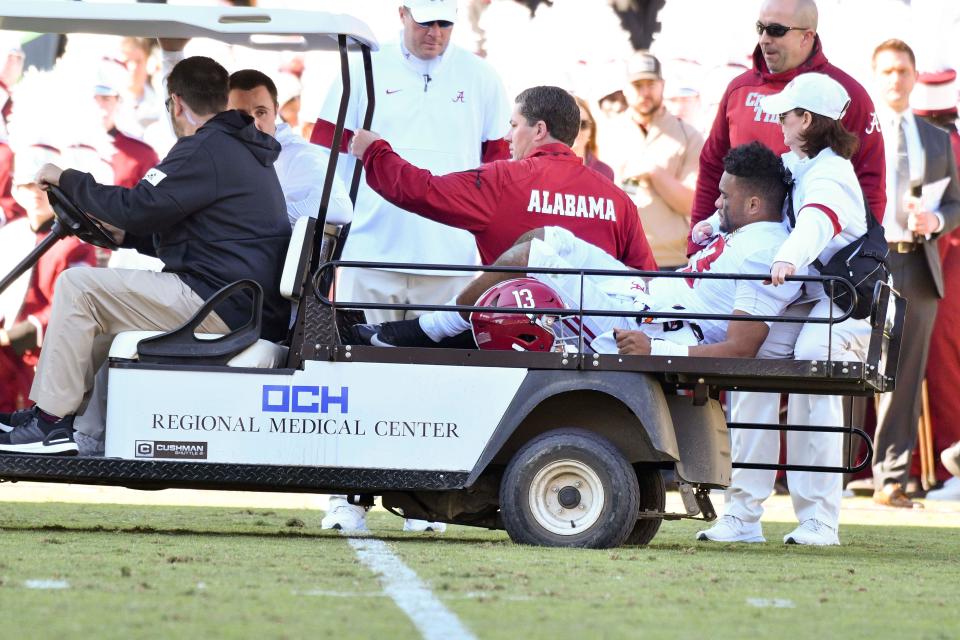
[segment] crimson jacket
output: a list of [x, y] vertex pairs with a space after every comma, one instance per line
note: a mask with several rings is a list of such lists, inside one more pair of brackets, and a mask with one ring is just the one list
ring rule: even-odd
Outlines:
[[[853, 78], [827, 61], [818, 35], [811, 57], [796, 69], [776, 74], [768, 72], [759, 44], [753, 54], [754, 66], [730, 82], [721, 100], [716, 117], [700, 156], [700, 166], [692, 213], [691, 228], [716, 210], [715, 202], [719, 195], [719, 180], [723, 172], [723, 159], [728, 150], [738, 145], [758, 140], [779, 154], [787, 151], [777, 116], [763, 113], [759, 105], [760, 97], [780, 92], [795, 76], [808, 72], [822, 73], [838, 81], [851, 96], [851, 104], [842, 120], [845, 127], [860, 137], [860, 149], [852, 158], [855, 170], [873, 214], [881, 221], [886, 206], [884, 145], [873, 103], [865, 89]], [[688, 246], [688, 255], [703, 248], [690, 242]]]
[[[32, 270], [30, 285], [25, 294], [18, 321], [31, 321], [37, 328], [38, 344], [42, 344], [43, 336], [49, 321], [52, 306], [55, 283], [60, 274], [70, 267], [83, 265], [96, 266], [95, 248], [71, 236], [62, 239], [40, 258]], [[32, 365], [36, 364], [38, 353], [34, 350], [24, 356]], [[49, 229], [37, 232], [38, 243], [49, 234]]]
[[[27, 321], [36, 327], [37, 344], [41, 345], [48, 322], [52, 306], [55, 283], [59, 275], [69, 267], [84, 265], [94, 266], [96, 262], [94, 247], [72, 236], [61, 239], [41, 256], [32, 270], [21, 308], [12, 326]], [[20, 355], [10, 347], [0, 347], [0, 411], [11, 411], [21, 407], [27, 399], [33, 378], [33, 373], [39, 357], [39, 347], [29, 349]], [[36, 233], [37, 244], [49, 234], [49, 227]]]
[[643, 270], [656, 270], [656, 264], [642, 229], [636, 207], [628, 195], [599, 173], [583, 166], [582, 160], [566, 145], [555, 143], [541, 146], [525, 159], [517, 161], [499, 160], [468, 171], [436, 176], [405, 161], [383, 140], [377, 140], [366, 150], [363, 159], [368, 185], [390, 203], [434, 221], [469, 231], [475, 236], [482, 263], [490, 265], [525, 232], [545, 226], [560, 226], [602, 249], [631, 268]]
[[146, 143], [126, 135], [114, 128], [108, 132], [112, 140], [116, 151], [109, 160], [115, 175], [115, 185], [127, 188], [133, 188], [149, 170], [158, 164], [159, 159], [155, 151]]
[[13, 168], [14, 156], [8, 144], [0, 142], [0, 209], [0, 225], [10, 222], [25, 215], [25, 211], [16, 201], [12, 195]]

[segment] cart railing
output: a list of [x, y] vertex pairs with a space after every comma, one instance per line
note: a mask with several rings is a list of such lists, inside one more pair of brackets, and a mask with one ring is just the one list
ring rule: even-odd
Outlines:
[[[472, 305], [376, 303], [368, 303], [331, 299], [324, 291], [328, 272], [337, 268], [360, 268], [390, 270], [451, 271], [463, 271], [505, 273], [515, 273], [520, 277], [532, 273], [570, 275], [580, 276], [582, 294], [585, 277], [592, 276], [642, 278], [667, 278], [769, 281], [769, 274], [743, 274], [587, 269], [577, 269], [460, 265], [444, 265], [334, 260], [320, 265], [313, 277], [314, 292], [320, 303], [336, 308], [400, 310], [405, 311], [492, 311], [525, 314], [557, 314], [557, 308], [488, 307]], [[786, 281], [820, 283], [827, 287], [842, 287], [851, 292], [852, 305], [843, 314], [834, 317], [832, 311], [828, 317], [822, 318], [721, 314], [698, 314], [687, 311], [661, 311], [645, 310], [637, 313], [582, 308], [582, 295], [579, 307], [567, 309], [565, 315], [614, 317], [634, 317], [639, 315], [646, 318], [702, 320], [706, 319], [766, 322], [835, 324], [850, 318], [857, 299], [856, 289], [846, 280], [835, 276], [790, 276]]]
[[[857, 291], [847, 279], [834, 276], [790, 276], [787, 281], [818, 284], [831, 294], [838, 286], [851, 293], [849, 307], [836, 316], [832, 304], [826, 317], [745, 315], [658, 310], [628, 311], [583, 308], [583, 285], [586, 278], [594, 276], [632, 278], [672, 278], [764, 281], [769, 279], [769, 274], [743, 274], [584, 269], [539, 268], [516, 266], [437, 265], [333, 260], [319, 265], [312, 277], [314, 293], [319, 303], [332, 309], [384, 309], [404, 311], [451, 311], [466, 312], [495, 311], [499, 313], [535, 314], [574, 316], [580, 319], [578, 331], [578, 353], [585, 353], [585, 343], [582, 320], [584, 316], [609, 317], [639, 317], [663, 320], [722, 320], [744, 322], [838, 324], [850, 318], [858, 300]], [[580, 278], [581, 299], [577, 308], [567, 309], [562, 315], [554, 308], [489, 307], [476, 305], [373, 303], [338, 300], [328, 294], [332, 274], [338, 268], [405, 270], [476, 272], [515, 273], [520, 277], [531, 273], [572, 275]], [[865, 366], [869, 372], [882, 377], [883, 390], [893, 390], [906, 302], [886, 283], [876, 283], [871, 310], [871, 336]], [[832, 350], [833, 330], [828, 336], [826, 371], [833, 367]]]

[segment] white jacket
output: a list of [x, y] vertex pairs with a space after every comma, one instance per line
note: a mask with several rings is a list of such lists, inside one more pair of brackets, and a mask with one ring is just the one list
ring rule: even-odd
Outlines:
[[819, 258], [822, 263], [829, 261], [835, 253], [866, 233], [867, 227], [863, 193], [851, 162], [837, 155], [828, 147], [812, 158], [801, 158], [791, 151], [783, 155], [784, 163], [794, 176], [793, 198], [796, 225], [775, 256], [773, 261], [788, 262], [799, 268], [809, 265]]

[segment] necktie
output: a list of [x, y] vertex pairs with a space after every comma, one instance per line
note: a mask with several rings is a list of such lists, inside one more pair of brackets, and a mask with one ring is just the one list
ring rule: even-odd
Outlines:
[[908, 219], [908, 212], [904, 205], [904, 201], [910, 190], [910, 183], [911, 179], [904, 118], [897, 117], [897, 128], [898, 132], [897, 139], [896, 192], [896, 217], [899, 224], [906, 230]]

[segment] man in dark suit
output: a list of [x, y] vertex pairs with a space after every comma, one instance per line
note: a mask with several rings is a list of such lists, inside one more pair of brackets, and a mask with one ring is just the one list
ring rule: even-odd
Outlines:
[[[960, 188], [957, 177], [957, 169], [948, 133], [914, 116], [909, 107], [910, 94], [917, 80], [915, 55], [907, 44], [899, 40], [888, 40], [877, 47], [873, 55], [873, 66], [878, 88], [878, 123], [883, 133], [886, 152], [887, 206], [883, 221], [890, 250], [889, 262], [896, 289], [909, 300], [901, 347], [896, 391], [880, 396], [873, 467], [875, 488], [874, 502], [891, 507], [914, 508], [921, 506], [908, 498], [903, 489], [908, 478], [911, 453], [915, 445], [921, 400], [921, 389], [938, 302], [944, 295], [943, 274], [936, 239], [960, 225]], [[931, 187], [946, 179], [946, 186], [938, 205], [930, 194]], [[922, 200], [916, 196], [921, 188], [929, 193]]]

